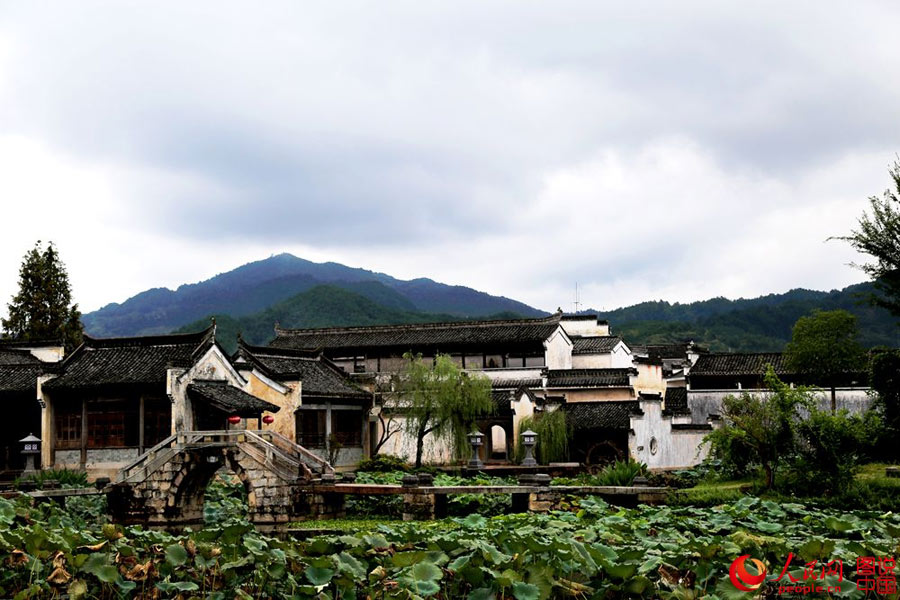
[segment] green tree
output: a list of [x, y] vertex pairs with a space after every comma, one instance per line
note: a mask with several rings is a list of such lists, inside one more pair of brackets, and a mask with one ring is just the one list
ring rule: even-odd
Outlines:
[[397, 408], [405, 417], [405, 426], [408, 433], [416, 438], [415, 467], [421, 467], [425, 439], [429, 434], [436, 439], [445, 440], [450, 443], [455, 458], [466, 458], [469, 448], [466, 437], [479, 417], [490, 414], [493, 409], [490, 381], [485, 375], [462, 372], [447, 355], [438, 355], [432, 363], [423, 361], [421, 355], [406, 353], [403, 358], [407, 361], [397, 379], [398, 397]]
[[858, 332], [855, 316], [844, 310], [833, 311], [814, 311], [812, 315], [799, 318], [793, 327], [791, 341], [786, 345], [785, 354], [787, 366], [813, 383], [831, 389], [831, 411], [836, 411], [836, 386], [847, 380], [847, 376], [864, 371], [865, 352], [857, 340]]
[[813, 399], [810, 391], [803, 387], [793, 388], [779, 380], [770, 365], [765, 375], [766, 386], [769, 391], [762, 394], [743, 393], [739, 396], [728, 396], [723, 400], [722, 412], [723, 426], [706, 436], [704, 443], [710, 444], [711, 454], [722, 461], [724, 467], [740, 472], [750, 465], [758, 465], [764, 470], [766, 487], [770, 489], [774, 486], [777, 469], [796, 454], [798, 446], [797, 428], [801, 417], [800, 408], [810, 409], [813, 405]]
[[891, 349], [873, 351], [870, 367], [870, 384], [876, 395], [876, 405], [881, 411], [884, 428], [882, 445], [887, 457], [896, 460], [900, 457], [900, 446], [895, 442], [900, 434], [900, 351]]
[[866, 459], [870, 458], [882, 427], [881, 420], [874, 412], [868, 411], [862, 415], [850, 415], [845, 409], [834, 413], [819, 410], [814, 407], [810, 411], [808, 417], [798, 424], [798, 433], [800, 440], [798, 456], [793, 468], [795, 480], [801, 483], [807, 494], [836, 493], [846, 492], [852, 485], [860, 464]]
[[834, 238], [848, 242], [859, 252], [870, 256], [875, 261], [864, 264], [853, 264], [872, 278], [879, 293], [872, 296], [872, 300], [874, 304], [885, 308], [895, 315], [900, 316], [900, 160], [896, 160], [889, 170], [890, 176], [893, 181], [893, 188], [886, 189], [881, 197], [873, 196], [869, 198], [870, 212], [865, 212], [858, 220], [858, 228], [851, 231], [851, 235]]
[[77, 304], [72, 304], [71, 290], [67, 272], [52, 241], [44, 248], [39, 240], [24, 257], [19, 276], [19, 290], [8, 305], [8, 318], [2, 320], [3, 337], [24, 341], [39, 340], [62, 340], [69, 351], [81, 343], [83, 330]]

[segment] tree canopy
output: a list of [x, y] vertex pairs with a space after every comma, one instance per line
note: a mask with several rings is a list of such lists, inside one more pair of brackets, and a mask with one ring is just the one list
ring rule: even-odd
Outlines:
[[863, 371], [865, 355], [863, 348], [857, 341], [858, 333], [855, 316], [843, 310], [815, 311], [812, 315], [799, 318], [793, 328], [791, 341], [786, 345], [785, 354], [788, 367], [805, 377], [810, 383], [830, 388], [832, 395], [832, 410], [836, 409], [835, 387], [852, 374]]
[[765, 472], [767, 488], [773, 488], [777, 467], [797, 450], [797, 429], [800, 422], [800, 411], [804, 408], [808, 410], [815, 405], [811, 392], [804, 388], [793, 388], [779, 380], [770, 365], [765, 375], [766, 386], [770, 392], [763, 394], [751, 394], [743, 391], [740, 396], [728, 396], [723, 400], [722, 412], [723, 426], [706, 436], [705, 443], [710, 443], [712, 455], [722, 460], [725, 467], [741, 473], [750, 465], [759, 465]]
[[865, 212], [858, 220], [858, 228], [851, 231], [850, 235], [835, 238], [849, 242], [856, 250], [871, 257], [874, 261], [856, 266], [865, 272], [874, 280], [876, 288], [880, 293], [873, 296], [874, 303], [887, 309], [896, 316], [900, 316], [900, 160], [896, 160], [889, 170], [890, 176], [893, 181], [893, 188], [886, 189], [881, 197], [873, 196], [869, 198], [870, 212]]
[[52, 241], [45, 248], [39, 240], [25, 255], [19, 273], [19, 290], [8, 305], [8, 318], [2, 319], [3, 337], [22, 341], [45, 340], [62, 340], [68, 350], [81, 343], [82, 335], [81, 315], [77, 304], [73, 304], [68, 274]]
[[408, 353], [404, 355], [406, 362], [398, 380], [399, 404], [398, 408], [406, 418], [406, 429], [416, 440], [415, 466], [421, 467], [425, 437], [430, 434], [433, 438], [447, 440], [451, 445], [455, 458], [466, 458], [469, 449], [466, 437], [479, 417], [489, 414], [493, 410], [490, 381], [485, 375], [463, 372], [448, 355], [438, 355], [433, 363], [424, 361], [421, 356]]

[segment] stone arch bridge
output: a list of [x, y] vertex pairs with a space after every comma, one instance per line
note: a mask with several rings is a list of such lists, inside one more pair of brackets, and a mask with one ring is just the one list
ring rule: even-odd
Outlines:
[[313, 479], [334, 474], [334, 470], [326, 461], [281, 435], [271, 431], [228, 430], [214, 431], [181, 432], [162, 441], [122, 470], [107, 488], [108, 509], [115, 522], [173, 529], [203, 523], [203, 506], [206, 487], [217, 471], [223, 467], [235, 473], [246, 489], [251, 520], [259, 529], [273, 527], [314, 514], [328, 513], [328, 503], [315, 495], [299, 492]]

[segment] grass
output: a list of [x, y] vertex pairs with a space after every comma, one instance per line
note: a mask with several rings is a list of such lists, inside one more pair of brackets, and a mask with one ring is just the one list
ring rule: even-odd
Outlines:
[[669, 496], [668, 503], [674, 505], [689, 506], [713, 506], [733, 502], [746, 495], [757, 483], [751, 479], [743, 479], [727, 481], [703, 482], [693, 487], [683, 489], [672, 492]]
[[868, 483], [895, 489], [900, 491], [900, 478], [893, 478], [886, 475], [885, 468], [892, 466], [897, 466], [884, 463], [872, 463], [862, 466], [856, 476], [856, 480], [861, 483]]
[[367, 532], [377, 530], [380, 525], [389, 525], [401, 522], [401, 520], [389, 518], [385, 519], [357, 518], [347, 518], [343, 519], [323, 520], [314, 520], [293, 522], [289, 524], [290, 529], [311, 530], [338, 530], [342, 532]]
[[763, 489], [761, 479], [748, 479], [721, 481], [704, 481], [692, 487], [675, 491], [669, 496], [668, 503], [673, 505], [688, 506], [712, 506], [733, 502], [745, 495], [755, 495], [776, 501], [789, 502], [797, 501], [824, 507], [832, 506], [838, 508], [853, 506], [875, 510], [900, 510], [900, 478], [886, 477], [885, 467], [891, 466], [883, 463], [870, 463], [861, 466], [855, 478], [855, 485], [842, 494], [830, 497], [796, 497], [775, 491], [767, 491]]

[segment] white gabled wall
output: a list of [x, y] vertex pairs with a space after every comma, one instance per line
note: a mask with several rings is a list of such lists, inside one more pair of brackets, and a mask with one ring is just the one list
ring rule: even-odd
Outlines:
[[677, 417], [662, 415], [662, 399], [644, 399], [639, 400], [643, 415], [632, 415], [630, 419], [631, 427], [628, 443], [630, 457], [639, 462], [645, 463], [650, 469], [665, 469], [686, 468], [700, 463], [708, 454], [708, 446], [701, 443], [710, 430], [697, 428], [680, 430], [672, 428], [673, 423], [679, 422]]
[[550, 369], [572, 369], [572, 343], [561, 326], [559, 326], [544, 343], [545, 351], [545, 365]]
[[223, 380], [238, 388], [243, 389], [248, 383], [234, 367], [217, 345], [212, 345], [190, 368], [170, 368], [167, 372], [167, 393], [173, 402], [172, 411], [172, 432], [189, 431], [194, 429], [191, 401], [186, 392], [189, 384], [196, 379]]

